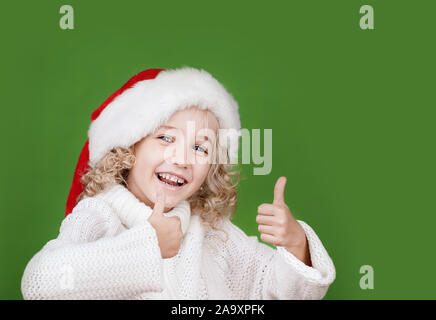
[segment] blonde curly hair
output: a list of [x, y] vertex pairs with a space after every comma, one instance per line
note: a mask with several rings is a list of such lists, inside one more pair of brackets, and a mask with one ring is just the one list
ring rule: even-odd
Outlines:
[[[215, 144], [215, 161], [213, 161], [203, 184], [193, 195], [186, 199], [189, 203], [191, 208], [191, 214], [200, 216], [202, 222], [208, 225], [216, 231], [223, 230], [217, 227], [218, 223], [226, 217], [231, 218], [236, 210], [237, 200], [237, 192], [236, 188], [240, 180], [241, 164], [227, 164], [228, 160], [224, 164], [219, 161], [224, 153], [227, 160], [229, 159], [227, 151], [220, 146], [218, 135]], [[92, 197], [107, 190], [111, 186], [118, 184], [128, 187], [127, 180], [130, 170], [135, 164], [136, 159], [135, 152], [135, 144], [128, 148], [120, 147], [116, 147], [111, 150], [97, 163], [89, 169], [87, 173], [82, 176], [80, 180], [84, 187], [82, 193], [76, 198], [76, 204], [81, 200], [88, 197]]]

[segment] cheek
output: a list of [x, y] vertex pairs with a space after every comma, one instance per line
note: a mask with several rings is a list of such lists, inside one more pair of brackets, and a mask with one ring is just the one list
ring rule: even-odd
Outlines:
[[155, 159], [152, 158], [154, 157], [137, 157], [136, 160], [135, 164], [131, 171], [132, 178], [139, 184], [142, 185], [144, 182], [146, 185], [150, 185], [148, 179], [153, 178], [154, 172], [158, 164]]
[[196, 167], [194, 169], [195, 183], [198, 187], [199, 186], [203, 183], [206, 178], [211, 166], [210, 164], [205, 164], [203, 165], [196, 165]]
[[152, 171], [154, 172], [155, 168], [163, 162], [163, 155], [162, 150], [158, 146], [154, 147], [151, 145], [147, 147], [149, 148], [143, 148], [140, 153], [137, 154], [136, 158], [138, 166], [142, 168], [142, 172], [147, 170]]

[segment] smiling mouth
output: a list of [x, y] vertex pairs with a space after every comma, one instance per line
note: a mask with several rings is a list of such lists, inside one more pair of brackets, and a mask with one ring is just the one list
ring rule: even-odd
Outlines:
[[162, 182], [170, 186], [175, 187], [181, 187], [187, 184], [187, 182], [185, 179], [181, 178], [176, 178], [173, 176], [169, 175], [165, 173], [155, 173], [156, 177]]

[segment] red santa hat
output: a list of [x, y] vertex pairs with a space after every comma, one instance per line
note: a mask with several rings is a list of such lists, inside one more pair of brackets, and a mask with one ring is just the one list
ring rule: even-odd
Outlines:
[[71, 213], [76, 204], [76, 200], [83, 190], [83, 186], [79, 179], [88, 171], [89, 167], [99, 162], [105, 154], [115, 147], [129, 147], [157, 129], [161, 125], [168, 121], [172, 114], [178, 110], [194, 106], [212, 111], [219, 121], [220, 129], [232, 129], [225, 132], [229, 140], [224, 141], [231, 163], [237, 163], [239, 138], [241, 126], [237, 102], [229, 92], [208, 72], [189, 67], [183, 67], [178, 69], [148, 69], [138, 73], [128, 80], [124, 85], [105, 100], [91, 115], [91, 122], [88, 132], [88, 138], [83, 147], [77, 163], [66, 205], [66, 215]]

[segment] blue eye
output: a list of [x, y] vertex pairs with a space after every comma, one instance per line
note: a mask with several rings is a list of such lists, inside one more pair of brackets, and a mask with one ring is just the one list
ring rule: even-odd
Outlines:
[[[165, 135], [161, 135], [163, 136], [159, 136], [158, 139], [160, 139], [170, 143], [173, 142], [173, 138]], [[165, 138], [168, 138], [169, 140], [168, 142]]]
[[194, 147], [198, 147], [202, 150], [199, 150], [206, 154], [208, 154], [207, 150], [206, 150], [202, 147], [197, 145], [197, 146]]
[[[168, 143], [170, 143], [174, 142], [174, 138], [166, 135], [162, 135], [157, 138], [160, 139]], [[208, 151], [204, 148], [198, 145], [197, 145], [193, 148], [196, 150], [198, 150], [204, 153], [204, 154], [208, 154]], [[198, 147], [199, 149], [196, 148]]]

